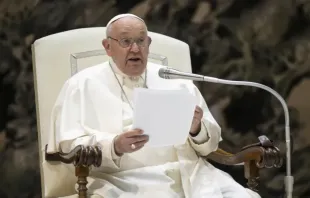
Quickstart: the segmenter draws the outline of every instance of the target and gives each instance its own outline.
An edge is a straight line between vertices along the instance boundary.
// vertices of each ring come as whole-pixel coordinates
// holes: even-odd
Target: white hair
[[[120,14],[115,16],[107,23],[106,28],[106,36],[108,36],[109,35],[111,31],[111,27],[112,27],[111,25],[116,21],[122,18],[127,17],[132,17],[136,18],[140,20],[145,24],[144,20],[141,18],[133,14],[128,13],[126,14]]]

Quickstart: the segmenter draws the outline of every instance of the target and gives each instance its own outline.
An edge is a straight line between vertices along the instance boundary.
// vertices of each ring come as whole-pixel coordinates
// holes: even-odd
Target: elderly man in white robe
[[[191,81],[175,80],[166,80],[158,77],[158,70],[164,66],[148,62],[149,45],[151,44],[146,25],[142,19],[133,14],[121,14],[111,19],[107,26],[106,38],[101,42],[110,58],[107,62],[85,69],[67,80],[60,93],[53,110],[52,120],[53,124],[52,128],[55,140],[56,150],[69,151],[78,145],[100,145],[102,149],[103,159],[101,167],[92,169],[90,173],[88,191],[91,197],[115,198],[122,197],[132,197],[191,198],[254,198],[261,197],[256,193],[243,187],[232,179],[228,174],[214,167],[199,156],[205,156],[216,150],[221,139],[221,129],[211,114],[204,99],[195,85]],[[143,134],[142,130],[132,128],[132,118],[134,110],[132,104],[134,87],[144,87],[150,89],[176,89],[185,88],[196,97],[199,102],[196,108],[186,144],[153,148],[144,146],[148,141],[148,136]]]

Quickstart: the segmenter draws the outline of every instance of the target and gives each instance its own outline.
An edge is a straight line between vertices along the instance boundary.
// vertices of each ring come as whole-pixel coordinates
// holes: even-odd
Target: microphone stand
[[[263,89],[271,93],[272,94],[280,101],[284,111],[285,119],[285,129],[286,149],[287,147],[286,154],[286,168],[285,185],[286,197],[288,198],[292,198],[293,188],[294,178],[291,174],[291,143],[290,132],[289,113],[288,108],[284,99],[275,91],[269,87],[258,83],[245,81],[241,81],[225,80],[206,76],[202,76],[204,77],[196,80],[207,82],[223,84],[235,85],[240,86],[238,85],[245,86],[251,86]]]

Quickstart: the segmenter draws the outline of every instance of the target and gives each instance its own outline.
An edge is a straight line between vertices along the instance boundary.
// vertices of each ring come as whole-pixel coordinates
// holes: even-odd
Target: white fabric
[[[67,79],[71,77],[71,73],[75,70],[80,71],[108,60],[108,58],[101,44],[102,39],[106,37],[106,27],[94,27],[90,28],[75,29],[47,36],[36,40],[32,46],[34,73],[34,80],[37,112],[38,134],[42,190],[42,197],[48,197],[65,196],[74,193],[74,185],[77,180],[73,173],[68,171],[68,166],[61,163],[56,163],[46,162],[44,158],[45,147],[48,142],[49,131],[51,123],[51,112],[61,88]],[[148,31],[148,35],[152,38],[152,42],[150,49],[149,61],[161,64],[163,60],[167,60],[168,66],[186,72],[191,72],[191,66],[190,53],[188,44],[174,38]],[[76,68],[71,61],[72,59],[77,61]],[[178,53],[175,53],[176,49]]]
[[[203,98],[197,88],[190,81],[172,80],[166,80],[158,77],[158,70],[161,66],[149,62],[147,73],[147,86],[151,89],[177,89],[184,88],[197,97],[198,105],[202,107],[204,112],[203,122],[206,128],[199,133],[209,133],[205,137],[210,137],[204,143],[196,144],[191,137],[184,145],[157,149],[144,148],[134,153],[124,155],[117,159],[113,159],[112,141],[115,136],[123,131],[123,123],[124,102],[121,98],[121,89],[108,63],[107,62],[82,71],[66,82],[56,103],[52,116],[53,120],[52,131],[49,146],[51,152],[58,151],[61,143],[67,151],[80,144],[91,145],[100,144],[103,149],[103,159],[101,168],[92,168],[88,193],[110,198],[117,198],[125,192],[140,193],[146,197],[150,193],[162,196],[180,198],[184,197],[191,198],[202,198],[206,197],[215,198],[227,197],[232,198],[236,197],[251,198],[250,194],[226,174],[216,169],[212,165],[198,157],[197,155],[207,155],[211,152],[216,150],[220,139],[220,128],[212,116]],[[128,114],[132,113],[127,107]]]

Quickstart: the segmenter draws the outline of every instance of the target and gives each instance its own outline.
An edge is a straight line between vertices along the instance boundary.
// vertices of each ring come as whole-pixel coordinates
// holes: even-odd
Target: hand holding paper
[[[173,145],[184,144],[189,134],[193,118],[196,105],[196,98],[185,89],[175,90],[156,90],[140,88],[134,89],[134,109],[133,128],[138,128],[144,131],[144,134],[149,135],[149,142],[145,145],[148,146],[155,147]]]

